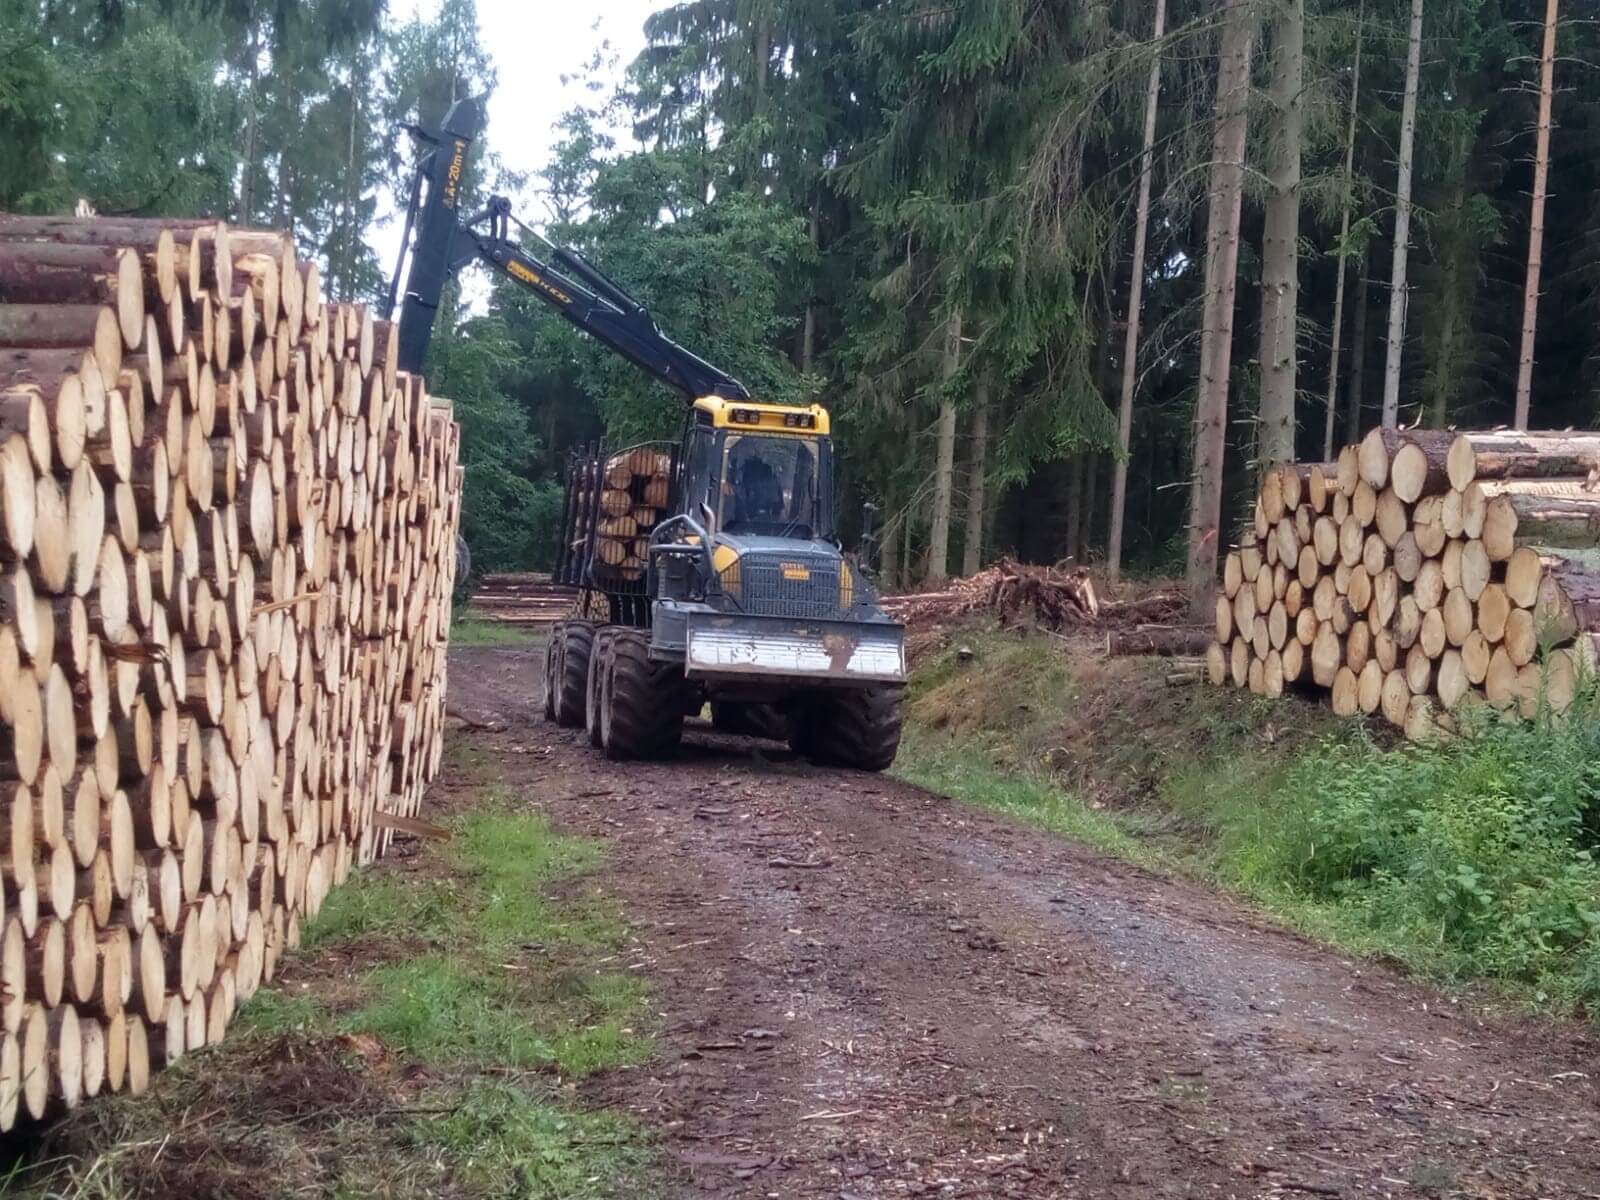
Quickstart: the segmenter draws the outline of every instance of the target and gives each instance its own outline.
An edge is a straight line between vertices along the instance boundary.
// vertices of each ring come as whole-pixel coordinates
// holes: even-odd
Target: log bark
[[[1585,479],[1600,470],[1600,435],[1565,431],[1534,432],[1498,431],[1454,435],[1449,454],[1449,475],[1453,486],[1464,489],[1472,480],[1547,479]]]
[[[1211,629],[1204,627],[1141,627],[1134,630],[1112,630],[1107,633],[1106,652],[1108,656],[1159,655],[1164,656],[1195,656],[1204,654],[1213,634]]]
[[[145,313],[142,266],[135,251],[114,246],[60,244],[45,242],[0,241],[0,304],[109,304],[116,310],[120,330],[128,348],[137,349],[144,333]]]

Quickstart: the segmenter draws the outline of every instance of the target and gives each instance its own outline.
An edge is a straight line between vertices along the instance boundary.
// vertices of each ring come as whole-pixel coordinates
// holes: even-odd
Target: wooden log
[[[1572,562],[1562,559],[1546,560],[1534,609],[1535,628],[1540,639],[1551,645],[1558,645],[1570,639],[1580,630],[1600,629],[1600,571],[1591,570],[1583,561]]]
[[[0,349],[27,348],[89,350],[105,381],[117,380],[122,368],[124,340],[115,309],[111,305],[29,304],[0,304]]]
[[[122,247],[0,240],[0,304],[52,305],[61,304],[111,305],[117,313],[119,326],[128,348],[137,348],[142,339],[145,320],[143,269],[136,252]]]
[[[1107,656],[1153,655],[1168,656],[1188,656],[1204,654],[1214,632],[1203,627],[1165,627],[1143,626],[1133,630],[1112,630],[1107,632],[1106,651]]]
[[[1600,544],[1600,493],[1583,486],[1556,491],[1531,482],[1513,480],[1480,484],[1481,493],[1485,498],[1485,524],[1483,536],[1502,555],[1494,561],[1505,561],[1517,540],[1573,548],[1591,547]]]
[[[30,216],[0,214],[0,239],[11,241],[49,241],[68,244],[132,249],[141,252],[148,278],[156,284],[156,293],[163,302],[170,300],[178,289],[178,233],[187,234],[202,226],[215,225],[212,221],[161,217],[155,218]]]
[[[1378,710],[1381,702],[1385,669],[1376,656],[1368,659],[1357,678],[1357,707],[1360,712],[1370,715]]]
[[[1403,481],[1397,485],[1397,492],[1409,504],[1428,492],[1430,483],[1435,490],[1442,489],[1447,481],[1446,462],[1453,434],[1435,431],[1390,429],[1379,427],[1369,432],[1358,446],[1359,477],[1375,490],[1380,491],[1391,482],[1393,460],[1407,447],[1402,466]]]
[[[1380,708],[1385,719],[1397,727],[1403,727],[1412,696],[1405,670],[1395,669],[1390,671],[1385,675],[1380,692]]]
[[[1534,479],[1554,477],[1584,477],[1600,466],[1600,434],[1559,431],[1505,431],[1460,433],[1453,438],[1448,454],[1449,475],[1453,486],[1463,488],[1475,480],[1502,479]]]

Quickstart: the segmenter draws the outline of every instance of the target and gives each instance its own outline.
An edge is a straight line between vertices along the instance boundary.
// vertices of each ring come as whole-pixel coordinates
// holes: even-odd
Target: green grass
[[[372,969],[362,981],[363,1004],[339,1016],[334,1027],[346,1034],[368,1034],[428,1066],[552,1070],[571,1078],[646,1060],[652,1048],[642,1024],[646,997],[642,984],[630,978],[573,969],[546,952],[557,947],[564,958],[616,947],[624,930],[613,903],[592,893],[552,901],[551,886],[578,879],[601,863],[601,848],[594,841],[562,835],[498,784],[483,790],[481,807],[453,824],[453,836],[440,852],[448,869],[440,876],[403,877],[379,872],[358,875],[335,893],[305,932],[303,945],[310,949],[346,946],[385,937],[403,939],[415,952]],[[315,1025],[319,1015],[295,1001],[272,1000],[261,1019],[246,1008],[246,1018],[275,1026],[290,1020]]]
[[[302,948],[308,951],[379,936],[436,939],[448,936],[463,904],[458,888],[447,882],[430,879],[405,879],[394,875],[368,874],[355,877],[349,884],[330,893],[316,919],[308,923],[302,933]]]
[[[894,774],[918,786],[988,808],[1129,860],[1151,862],[1159,856],[1130,831],[1128,819],[1092,809],[1078,793],[1060,788],[1043,772],[1014,767],[998,767],[988,750],[913,726],[904,735]]]
[[[1537,1006],[1559,1011],[1600,1008],[1600,725],[1600,702],[1591,686],[1566,719],[1480,720],[1470,735],[1436,747],[1386,746],[1357,724],[1335,721],[1303,702],[1258,700],[1210,688],[1165,689],[1158,668],[1073,660],[1043,639],[974,631],[917,671],[910,691],[910,721],[896,773],[912,782],[1035,824],[1130,861],[1203,879],[1244,895],[1283,922],[1357,953],[1386,955],[1442,982],[1485,981]]]
[[[625,1119],[605,1113],[579,1114],[541,1099],[522,1088],[504,1082],[480,1080],[470,1085],[447,1113],[420,1121],[413,1133],[420,1148],[455,1165],[457,1174],[480,1195],[533,1200],[578,1200],[619,1195],[638,1196],[649,1167],[649,1156],[641,1147],[637,1129]]]
[[[543,637],[540,633],[524,627],[487,619],[474,615],[470,611],[458,608],[451,624],[450,637],[452,645],[465,646],[499,646],[526,645],[539,642]]]

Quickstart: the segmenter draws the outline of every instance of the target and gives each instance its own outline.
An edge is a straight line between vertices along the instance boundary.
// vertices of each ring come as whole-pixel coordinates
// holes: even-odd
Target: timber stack
[[[1266,473],[1243,542],[1227,555],[1215,611],[1215,640],[1206,651],[1209,678],[1271,696],[1299,683],[1330,691],[1332,707],[1340,715],[1379,714],[1416,740],[1454,731],[1463,712],[1479,703],[1533,717],[1544,706],[1558,714],[1570,707],[1579,675],[1594,666],[1600,621],[1600,434],[1565,432],[1453,432],[1379,429],[1341,452],[1336,463],[1290,465]]]
[[[0,217],[0,1131],[104,1091],[145,1089],[151,1071],[219,1038],[352,865],[373,859],[413,814],[440,761],[448,626],[461,481],[452,408],[396,368],[397,330],[359,305],[324,303],[317,267],[298,258],[289,235],[200,221]]]
[[[649,538],[669,505],[673,459],[671,453],[648,446],[639,446],[613,454],[597,467],[599,478],[584,480],[576,498],[579,505],[598,501],[594,569],[601,579],[634,583],[644,579]]]

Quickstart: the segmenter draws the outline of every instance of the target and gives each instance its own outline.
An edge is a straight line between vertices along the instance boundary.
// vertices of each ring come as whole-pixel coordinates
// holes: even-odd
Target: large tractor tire
[[[605,693],[605,672],[610,662],[611,644],[615,631],[612,627],[601,627],[595,633],[589,663],[584,724],[589,736],[590,744],[597,748],[602,748],[602,709]]]
[[[552,628],[547,637],[545,649],[543,671],[543,714],[546,720],[554,722],[556,718],[556,708],[559,686],[557,682],[560,673],[558,640],[555,628]]]
[[[608,760],[655,759],[671,754],[682,738],[685,681],[680,665],[652,661],[648,656],[648,633],[634,629],[615,629],[609,641],[600,694],[601,745]]]
[[[794,732],[790,740],[794,750],[817,764],[880,772],[890,766],[895,759],[901,735],[904,688],[894,687],[824,692],[809,700],[793,718]]]
[[[583,621],[559,622],[552,628],[546,651],[546,713],[560,726],[570,728],[582,727],[584,723],[590,658],[594,635],[594,625]]]
[[[787,741],[792,733],[788,719],[771,704],[724,702],[713,701],[711,707],[713,726],[717,731],[735,735]]]

